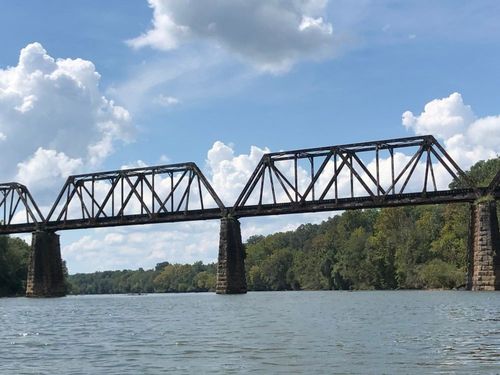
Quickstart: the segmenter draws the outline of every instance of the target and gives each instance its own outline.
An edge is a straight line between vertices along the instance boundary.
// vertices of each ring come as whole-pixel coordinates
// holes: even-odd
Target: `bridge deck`
[[[0,226],[0,234],[30,233],[39,230],[47,230],[51,231],[105,227],[152,224],[220,219],[229,213],[237,218],[292,214],[348,210],[436,204],[455,203],[470,203],[476,200],[484,189],[455,189],[434,192],[420,193],[410,193],[390,195],[383,197],[365,197],[330,199],[319,203],[313,201],[254,205],[242,207],[230,207],[223,210],[218,208],[199,210],[193,210],[186,212],[163,213],[159,214],[128,215],[121,217],[112,217],[93,219],[78,219],[63,221],[49,221],[41,223],[34,223],[12,224],[8,226]],[[497,188],[493,195],[496,200],[500,199],[500,188]]]

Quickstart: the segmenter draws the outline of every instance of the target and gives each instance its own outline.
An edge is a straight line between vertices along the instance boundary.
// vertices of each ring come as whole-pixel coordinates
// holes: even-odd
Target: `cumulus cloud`
[[[458,164],[464,169],[468,168],[477,161],[496,157],[500,152],[500,116],[476,117],[470,105],[465,104],[461,94],[456,92],[447,97],[433,100],[425,105],[423,111],[416,115],[409,111],[404,112],[402,116],[402,122],[405,127],[418,135],[433,134],[443,142],[446,149]]]
[[[268,148],[260,148],[252,145],[249,154],[243,154],[235,156],[232,147],[217,140],[207,154],[207,166],[212,185],[216,191],[221,195],[220,197],[226,205],[230,206],[234,203],[246,184],[261,158],[263,154],[270,152]]]
[[[64,153],[53,150],[47,150],[40,147],[29,160],[18,164],[18,172],[16,177],[16,181],[21,181],[25,184],[32,186],[36,185],[38,189],[45,187],[51,187],[53,184],[53,179],[73,174],[84,164],[80,158],[72,159],[65,155]]]
[[[433,100],[425,105],[424,110],[420,115],[415,116],[412,112],[408,111],[403,113],[402,121],[404,126],[419,135],[432,134],[442,138],[448,138],[455,134],[463,132],[468,125],[475,119],[475,117],[470,106],[464,104],[461,94],[455,92],[446,98],[438,99]]]
[[[203,41],[224,49],[261,70],[273,72],[287,71],[296,61],[304,59],[321,59],[331,55],[334,43],[333,25],[325,20],[326,0],[305,0],[291,1],[269,0],[265,1],[221,0],[213,2],[174,0],[148,0],[153,10],[152,28],[137,38],[127,41],[133,48],[139,48],[147,46],[161,50],[173,50],[188,42]]]
[[[5,178],[16,178],[21,182],[29,184],[33,189],[51,183],[59,183],[58,179],[75,172],[84,166],[94,167],[100,164],[113,150],[117,142],[127,142],[133,139],[133,129],[129,112],[104,96],[99,87],[100,76],[92,62],[81,59],[55,59],[38,43],[32,43],[22,49],[16,66],[0,69],[0,138],[3,156],[0,160],[0,167]]]

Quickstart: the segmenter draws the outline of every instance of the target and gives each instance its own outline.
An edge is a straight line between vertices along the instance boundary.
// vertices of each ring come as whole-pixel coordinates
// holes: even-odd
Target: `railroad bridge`
[[[47,216],[43,215],[26,186],[18,183],[0,184],[0,234],[32,233],[32,242],[27,281],[27,296],[39,297],[62,296],[65,292],[58,231],[73,229],[217,219],[221,221],[216,292],[220,294],[246,293],[244,258],[239,219],[244,217],[427,204],[470,203],[470,216],[467,287],[471,290],[500,290],[500,239],[496,206],[496,202],[500,197],[500,170],[489,186],[479,186],[466,175],[433,136],[429,135],[270,153],[263,156],[233,206],[227,208],[196,164],[188,163],[119,170],[69,176]],[[443,182],[460,181],[460,188],[439,189]]]

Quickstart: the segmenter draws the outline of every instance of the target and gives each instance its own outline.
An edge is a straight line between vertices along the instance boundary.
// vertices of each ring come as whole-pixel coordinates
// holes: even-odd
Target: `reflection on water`
[[[444,292],[287,292],[251,293],[241,296],[219,296],[212,294],[145,295],[139,296],[81,296],[58,299],[0,299],[0,374],[157,374],[172,371],[176,373],[312,373],[323,374],[346,373],[353,374],[434,373],[447,374],[500,373],[500,293]]]

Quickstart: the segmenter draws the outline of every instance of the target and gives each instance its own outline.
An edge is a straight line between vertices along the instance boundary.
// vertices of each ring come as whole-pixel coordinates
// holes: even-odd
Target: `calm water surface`
[[[57,299],[0,299],[0,374],[158,374],[168,372],[183,374],[257,373],[262,374],[407,374],[433,373],[446,374],[500,374],[500,293],[442,292],[409,292],[287,292],[251,293],[240,296],[220,296],[213,294],[194,294],[127,296],[80,296]]]

